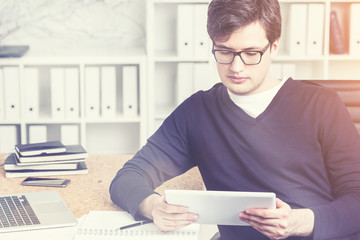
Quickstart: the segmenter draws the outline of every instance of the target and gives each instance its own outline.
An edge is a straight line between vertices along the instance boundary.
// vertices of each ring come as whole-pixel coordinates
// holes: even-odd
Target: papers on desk
[[[106,240],[115,239],[135,239],[139,240],[143,239],[149,240],[154,239],[159,240],[163,239],[164,240],[169,239],[174,240],[178,239],[185,240],[198,240],[200,224],[192,224],[184,228],[174,231],[165,233],[158,230],[158,228],[152,223],[122,230],[116,230],[120,227],[126,225],[131,224],[136,222],[131,215],[125,212],[117,211],[91,211],[84,222],[80,226],[74,239],[75,240],[97,240],[108,239]]]

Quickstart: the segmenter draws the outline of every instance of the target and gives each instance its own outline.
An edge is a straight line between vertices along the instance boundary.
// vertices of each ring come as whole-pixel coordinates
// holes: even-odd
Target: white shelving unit
[[[295,0],[280,0],[283,20],[283,25],[280,49],[278,55],[273,62],[274,67],[279,66],[286,69],[287,74],[294,73],[294,79],[342,79],[346,80],[353,79],[360,79],[360,56],[350,55],[347,41],[346,44],[346,53],[339,55],[330,53],[330,14],[331,10],[337,10],[340,26],[343,31],[345,41],[349,40],[350,4],[355,3],[359,3],[360,1],[344,1],[322,0],[315,1]],[[155,130],[164,119],[177,105],[175,98],[177,91],[177,65],[184,62],[196,64],[203,63],[208,63],[210,75],[213,79],[209,80],[214,83],[219,81],[210,47],[209,49],[209,55],[203,58],[191,57],[183,57],[179,56],[177,46],[177,23],[179,19],[177,12],[178,6],[186,4],[199,5],[208,5],[210,1],[206,0],[149,0],[147,3],[147,52],[149,80],[149,129]],[[321,4],[324,12],[322,29],[323,33],[322,39],[323,45],[321,54],[314,56],[308,56],[305,54],[301,56],[291,55],[286,47],[289,36],[288,26],[291,4]]]
[[[48,140],[60,138],[61,126],[68,125],[79,128],[78,141],[85,146],[90,153],[133,153],[137,151],[170,113],[176,108],[183,98],[200,89],[207,89],[219,81],[215,62],[211,53],[211,42],[207,35],[204,23],[206,12],[192,14],[188,11],[185,18],[179,12],[179,6],[189,6],[207,8],[210,0],[148,0],[144,6],[146,10],[146,41],[145,45],[146,53],[142,51],[134,53],[119,53],[108,49],[101,54],[80,54],[73,56],[66,53],[62,56],[50,56],[46,54],[34,56],[29,53],[24,57],[17,59],[0,59],[0,69],[7,66],[14,66],[19,68],[20,82],[20,117],[16,119],[0,119],[0,133],[3,126],[15,126],[17,142],[25,143],[29,141],[30,131],[31,126],[46,126]],[[282,10],[283,24],[281,43],[278,56],[274,59],[272,69],[279,67],[292,76],[296,79],[360,80],[360,54],[351,54],[349,46],[351,14],[351,4],[360,3],[360,1],[324,0],[311,1],[299,0],[280,0]],[[134,117],[123,117],[121,107],[117,108],[117,113],[116,117],[105,118],[101,117],[91,118],[86,117],[85,78],[85,69],[90,66],[100,67],[107,66],[112,66],[117,69],[116,82],[121,85],[122,81],[121,74],[123,66],[136,66],[138,74],[139,115]],[[291,30],[288,25],[292,16],[291,7],[295,4],[320,4],[323,8],[322,25],[322,39],[323,45],[320,54],[313,56],[307,54],[299,55],[290,54],[287,44]],[[79,88],[79,115],[76,119],[57,118],[52,116],[51,109],[50,71],[52,67],[69,68],[78,68],[80,81]],[[26,77],[23,70],[29,67],[39,68],[39,80],[42,86],[39,92],[41,102],[39,115],[36,119],[28,118],[25,114],[24,90]],[[198,35],[204,37],[204,31],[208,42],[202,42],[207,49],[205,54],[185,55],[182,49],[185,45],[179,45],[179,36],[181,31],[185,31],[194,27],[194,44],[198,43]],[[332,10],[336,10],[345,43],[345,54],[335,54],[330,51],[330,14]],[[121,106],[121,91],[117,89],[117,101]]]
[[[61,132],[62,126],[74,126],[78,133],[74,133],[73,137],[86,148],[89,153],[134,153],[145,143],[147,134],[146,123],[147,114],[146,101],[147,97],[146,64],[146,58],[144,54],[131,56],[115,56],[105,57],[101,56],[61,57],[43,57],[27,56],[17,59],[2,59],[0,65],[0,69],[8,67],[15,67],[19,70],[20,86],[19,92],[20,106],[20,117],[16,119],[5,118],[0,120],[0,126],[5,125],[16,126],[17,132],[17,143],[28,143],[31,137],[36,138],[36,136],[31,136],[30,129],[34,126],[40,126],[45,127],[46,140],[62,140]],[[100,68],[108,65],[116,70],[116,112],[113,117],[105,117],[101,115],[95,118],[89,118],[86,113],[86,108],[85,87],[86,83],[85,70],[88,67],[96,67]],[[69,118],[63,117],[60,118],[52,116],[51,107],[51,68],[70,68],[78,70],[79,89],[78,93],[79,107],[79,111],[76,117]],[[136,67],[136,72],[138,107],[136,116],[127,116],[123,114],[123,84],[122,69],[128,66]],[[39,113],[37,117],[33,118],[27,117],[25,106],[26,105],[24,95],[27,90],[25,84],[27,77],[24,73],[24,68],[34,68],[38,70],[39,94]]]
[[[175,108],[179,103],[179,94],[185,90],[188,96],[197,90],[210,88],[218,79],[211,53],[211,44],[206,32],[206,20],[207,8],[209,1],[201,0],[194,1],[184,0],[151,0],[147,1],[147,51],[149,82],[149,133],[154,132],[163,121]],[[197,23],[200,29],[192,29],[194,35],[201,34],[201,38],[205,39],[204,45],[207,49],[205,54],[184,55],[178,45],[179,31],[185,31],[177,29],[179,22],[184,23],[184,28],[196,28]],[[178,6],[191,5],[198,6],[200,10],[195,10],[187,9],[183,18],[179,20]],[[203,76],[202,83],[195,83],[197,74]],[[192,86],[186,79],[191,77],[191,70],[194,84]],[[179,75],[180,71],[187,73],[184,77]],[[189,22],[186,18],[193,18],[193,22]],[[192,11],[201,11],[201,14],[190,12]],[[196,45],[197,41],[193,39],[192,44]]]
[[[360,3],[360,1],[343,1],[323,0],[315,1],[293,0],[280,0],[283,16],[283,28],[282,32],[280,53],[274,61],[274,63],[289,63],[296,67],[295,79],[305,79],[309,80],[313,79],[322,80],[360,80],[360,69],[357,67],[360,63],[360,54],[358,55],[350,54],[349,46],[350,24],[351,20],[350,9],[351,4]],[[289,32],[287,30],[289,21],[289,6],[292,4],[320,4],[324,7],[323,32],[323,43],[322,54],[317,56],[298,56],[290,55],[285,48]],[[345,45],[345,52],[342,54],[335,54],[330,51],[331,32],[330,31],[330,14],[332,10],[336,11],[338,18],[341,31]]]

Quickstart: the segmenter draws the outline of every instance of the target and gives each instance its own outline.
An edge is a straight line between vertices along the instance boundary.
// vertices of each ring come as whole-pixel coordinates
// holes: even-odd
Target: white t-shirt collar
[[[258,117],[268,106],[276,95],[280,89],[285,83],[287,80],[287,78],[285,78],[281,80],[279,84],[278,84],[272,88],[266,91],[251,95],[245,96],[237,95],[227,90],[230,98],[236,105],[242,109],[249,115],[254,118]]]

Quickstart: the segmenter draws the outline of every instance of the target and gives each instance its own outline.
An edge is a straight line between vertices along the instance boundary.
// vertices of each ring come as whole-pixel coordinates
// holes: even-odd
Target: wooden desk
[[[109,187],[112,180],[118,171],[124,164],[128,160],[133,156],[129,155],[90,155],[86,161],[89,173],[85,175],[73,175],[55,176],[53,177],[67,178],[71,179],[71,183],[66,188],[44,187],[21,186],[21,182],[26,178],[5,178],[4,169],[0,166],[0,193],[7,194],[38,191],[46,191],[53,190],[58,191],[65,202],[77,219],[86,214],[91,210],[111,210],[115,211],[121,209],[111,201],[109,193]],[[165,189],[196,189],[198,190],[203,188],[203,182],[201,177],[197,168],[193,168],[184,174],[173,179],[165,183],[156,190],[162,194]],[[203,239],[210,239],[215,230],[214,228],[206,229],[202,231],[201,236],[207,236]],[[2,164],[6,158],[6,154],[0,154],[0,163]]]
[[[89,173],[85,175],[73,175],[55,176],[53,177],[67,178],[71,179],[71,183],[66,188],[45,187],[22,186],[21,183],[25,178],[5,178],[4,169],[0,166],[0,193],[14,193],[38,191],[44,191],[53,190],[57,190],[77,219],[92,210],[122,210],[110,200],[109,187],[112,180],[115,176],[118,170],[123,166],[125,162],[131,158],[131,155],[91,155],[85,160],[88,167]],[[165,188],[177,189],[202,189],[203,185],[201,177],[197,168],[193,168],[186,173],[171,180],[165,183],[156,190],[162,194]],[[0,163],[3,163],[6,156],[5,154],[0,154]]]

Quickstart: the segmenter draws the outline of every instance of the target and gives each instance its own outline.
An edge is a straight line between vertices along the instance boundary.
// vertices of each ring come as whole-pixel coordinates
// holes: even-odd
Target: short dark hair
[[[272,43],[281,36],[281,18],[280,5],[278,0],[213,0],[210,4],[208,10],[207,30],[212,41],[221,40],[227,40],[234,31],[257,21],[259,21],[264,27],[269,42]]]

